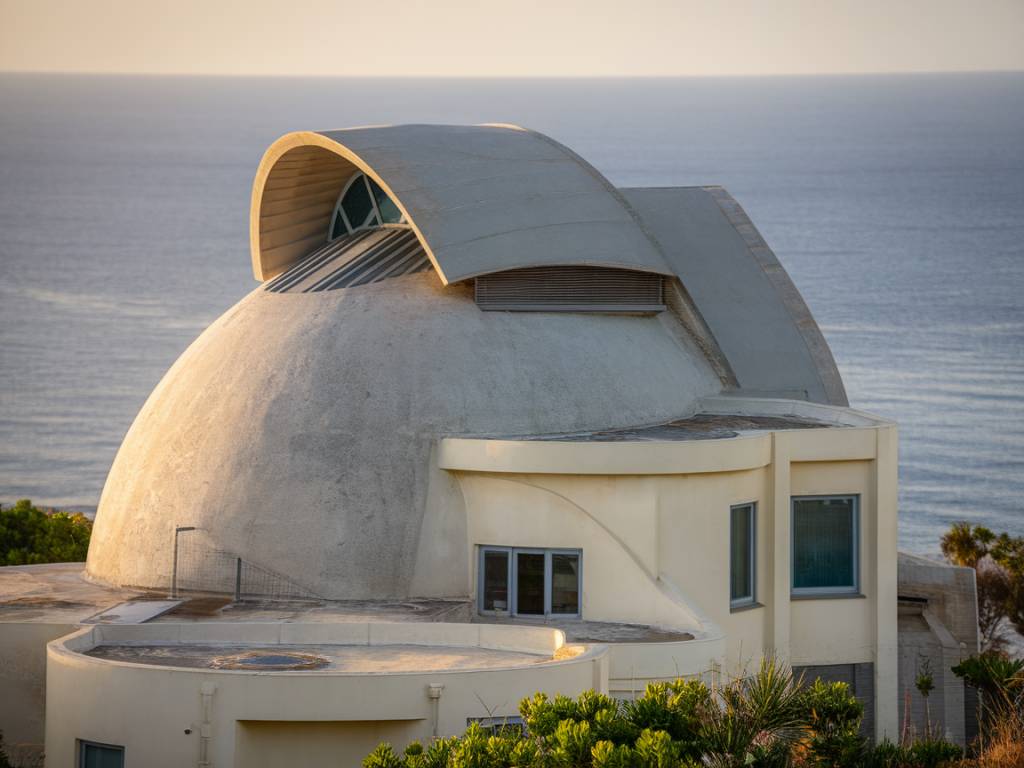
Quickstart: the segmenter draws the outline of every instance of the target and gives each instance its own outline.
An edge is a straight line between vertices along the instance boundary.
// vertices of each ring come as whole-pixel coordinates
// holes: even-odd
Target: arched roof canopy
[[[564,146],[538,133],[512,126],[405,125],[287,134],[272,144],[261,161],[253,187],[250,227],[253,274],[260,281],[273,277],[324,242],[333,206],[346,180],[359,169],[375,180],[404,214],[445,285],[508,269],[548,266],[604,266],[670,275],[674,274],[624,198],[599,172]]]

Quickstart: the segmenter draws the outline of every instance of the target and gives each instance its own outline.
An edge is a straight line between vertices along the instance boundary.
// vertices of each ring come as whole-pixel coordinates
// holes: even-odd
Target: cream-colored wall
[[[344,722],[239,721],[236,725],[234,763],[235,768],[291,768],[295,766],[359,766],[363,758],[382,742],[392,743],[398,749],[422,735],[421,721],[354,721]]]
[[[792,496],[825,495],[859,495],[860,542],[858,567],[861,597],[831,599],[823,598],[793,600],[791,607],[790,658],[793,664],[857,663],[874,661],[874,634],[876,603],[875,567],[877,547],[874,520],[876,506],[873,490],[871,462],[843,462],[800,463],[792,465],[790,487]]]
[[[770,490],[771,476],[767,469],[671,476],[636,477],[493,474],[467,473],[459,477],[467,504],[472,594],[476,593],[477,546],[484,545],[579,548],[583,550],[583,618],[594,620],[663,624],[680,629],[701,630],[705,622],[721,629],[726,639],[726,670],[740,670],[758,660],[763,652],[780,652],[795,664],[855,663],[874,660],[876,542],[871,461],[792,463],[788,495],[851,494],[859,495],[861,598],[793,600],[789,610],[789,649],[776,649],[772,635],[775,513]],[[748,501],[757,503],[757,602],[764,606],[732,612],[729,599],[729,508]],[[668,581],[683,596],[685,604],[672,604],[658,582]],[[777,565],[787,585],[788,604],[789,557]],[[788,530],[789,501],[781,511]]]
[[[34,766],[42,764],[44,738],[45,698],[46,643],[74,631],[73,624],[35,623],[26,620],[21,622],[0,622],[0,728],[4,741],[4,749],[15,765]]]
[[[656,545],[657,483],[650,478],[598,478],[555,476],[490,476],[469,474],[460,477],[468,512],[468,547],[474,552],[482,545],[584,549],[582,615],[588,620],[649,623],[689,630],[701,630],[701,620],[687,605],[674,599],[659,582]],[[474,595],[477,557],[471,556],[471,586]]]
[[[587,689],[607,690],[607,646],[592,646],[579,655],[555,661],[502,668],[455,669],[407,673],[359,673],[330,670],[310,672],[254,672],[167,667],[110,661],[80,654],[100,642],[117,643],[262,645],[315,643],[453,645],[552,653],[562,642],[561,633],[551,628],[407,622],[403,623],[307,624],[212,623],[93,626],[48,645],[46,743],[47,763],[52,766],[73,766],[78,739],[125,746],[126,764],[160,768],[177,768],[198,763],[201,734],[209,733],[209,757],[214,766],[238,766],[238,749],[245,755],[264,745],[275,729],[289,745],[300,726],[277,725],[266,731],[251,723],[327,723],[321,742],[307,760],[286,765],[358,767],[369,732],[401,749],[413,738],[427,741],[434,733],[434,713],[428,693],[431,685],[443,685],[438,706],[438,732],[444,736],[462,734],[468,717],[517,715],[519,701],[539,691],[575,696]],[[355,723],[356,743],[341,754],[331,754],[329,747],[350,727],[341,723]],[[212,690],[209,727],[203,728],[202,691]]]
[[[722,629],[726,639],[726,672],[739,672],[753,660],[760,658],[765,642],[767,616],[764,607],[756,607],[733,613],[730,608],[729,585],[730,556],[729,547],[729,511],[731,506],[751,502],[757,503],[756,529],[757,535],[755,599],[763,604],[768,590],[771,560],[770,539],[772,508],[766,501],[769,478],[764,468],[744,471],[671,477],[662,479],[658,536],[663,570],[684,593],[698,604],[703,612]]]
[[[762,433],[730,439],[666,443],[617,443],[498,441],[459,439],[443,442],[438,463],[458,476],[466,506],[470,595],[476,595],[477,548],[481,545],[580,548],[583,552],[582,610],[584,619],[645,623],[689,630],[701,637],[721,637],[726,671],[742,671],[767,652],[801,666],[872,662],[875,666],[877,736],[893,735],[896,725],[895,656],[896,626],[896,429],[889,423],[866,424],[861,413],[855,427]],[[859,597],[791,599],[791,500],[792,496],[857,494],[860,498]],[[729,605],[729,509],[733,504],[757,502],[757,608],[732,612]],[[629,667],[623,650],[617,664],[612,653],[613,681],[622,686]]]

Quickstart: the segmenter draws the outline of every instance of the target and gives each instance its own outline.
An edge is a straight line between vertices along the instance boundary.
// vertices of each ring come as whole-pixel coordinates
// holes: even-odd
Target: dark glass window
[[[381,226],[385,224],[404,224],[405,220],[399,208],[384,191],[381,186],[360,171],[349,180],[332,216],[328,238],[332,240],[361,229]]]
[[[509,552],[497,550],[484,551],[483,563],[484,567],[483,582],[483,597],[482,608],[486,611],[509,611]]]
[[[579,554],[552,553],[551,557],[552,565],[551,608],[550,613],[555,614],[569,614],[574,615],[579,613]]]
[[[330,237],[331,240],[335,239],[348,232],[341,213],[339,210],[335,215],[335,216],[332,226]]]
[[[79,768],[124,768],[124,747],[108,745],[82,741],[79,744]]]
[[[755,572],[755,507],[752,503],[732,507],[730,511],[730,602],[735,605],[754,602]]]
[[[351,183],[342,201],[342,208],[352,230],[356,230],[367,226],[371,226],[375,221],[374,207],[367,188],[364,176],[360,176]]]
[[[372,191],[379,211],[382,223],[389,224],[396,224],[400,222],[402,218],[401,212],[397,206],[378,184],[373,179],[368,179]]]
[[[486,613],[506,613],[519,616],[581,615],[581,566],[582,554],[577,550],[544,550],[486,546],[480,548],[479,563],[479,610]]]
[[[543,616],[545,612],[545,553],[516,552],[516,613],[520,615],[538,615]]]
[[[794,498],[792,504],[792,587],[794,592],[819,593],[857,591],[858,530],[857,496],[840,497],[814,497]]]

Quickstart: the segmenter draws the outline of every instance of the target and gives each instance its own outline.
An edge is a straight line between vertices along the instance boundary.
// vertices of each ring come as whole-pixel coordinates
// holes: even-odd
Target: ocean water
[[[744,205],[800,288],[831,344],[853,405],[898,420],[901,426],[900,546],[912,551],[935,552],[939,534],[951,521],[965,518],[1024,535],[1024,74],[979,75],[546,81],[250,79],[0,75],[0,503],[28,496],[39,503],[94,509],[116,448],[148,393],[183,349],[210,322],[252,288],[247,241],[250,183],[263,149],[284,131],[394,122],[513,122],[549,133],[581,153],[618,185],[723,184]]]

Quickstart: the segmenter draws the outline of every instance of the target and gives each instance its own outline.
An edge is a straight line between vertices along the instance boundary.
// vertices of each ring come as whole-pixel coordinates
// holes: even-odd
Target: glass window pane
[[[575,554],[569,554],[553,553],[552,561],[551,613],[556,614],[579,614],[579,556]]]
[[[730,553],[730,601],[752,600],[753,595],[752,549],[754,545],[752,525],[753,509],[751,505],[731,508]]]
[[[543,553],[521,553],[516,553],[517,579],[516,584],[517,598],[516,613],[522,615],[544,615],[545,609],[545,557]]]
[[[330,240],[333,240],[343,235],[347,234],[348,230],[347,229],[340,211],[337,212],[331,229]]]
[[[508,574],[509,553],[502,551],[484,551],[483,599],[483,611],[508,611],[508,589],[509,585]]]
[[[793,589],[855,588],[855,522],[854,501],[852,497],[823,499],[795,499],[793,505]]]
[[[361,176],[351,184],[342,201],[342,205],[346,216],[353,230],[372,225],[371,221],[375,216],[371,199],[366,185],[364,176]]]
[[[81,768],[123,768],[124,762],[124,753],[122,748],[86,743],[81,743]]]
[[[375,198],[383,223],[399,223],[402,217],[402,215],[396,204],[391,200],[380,186],[374,180],[368,179]]]

